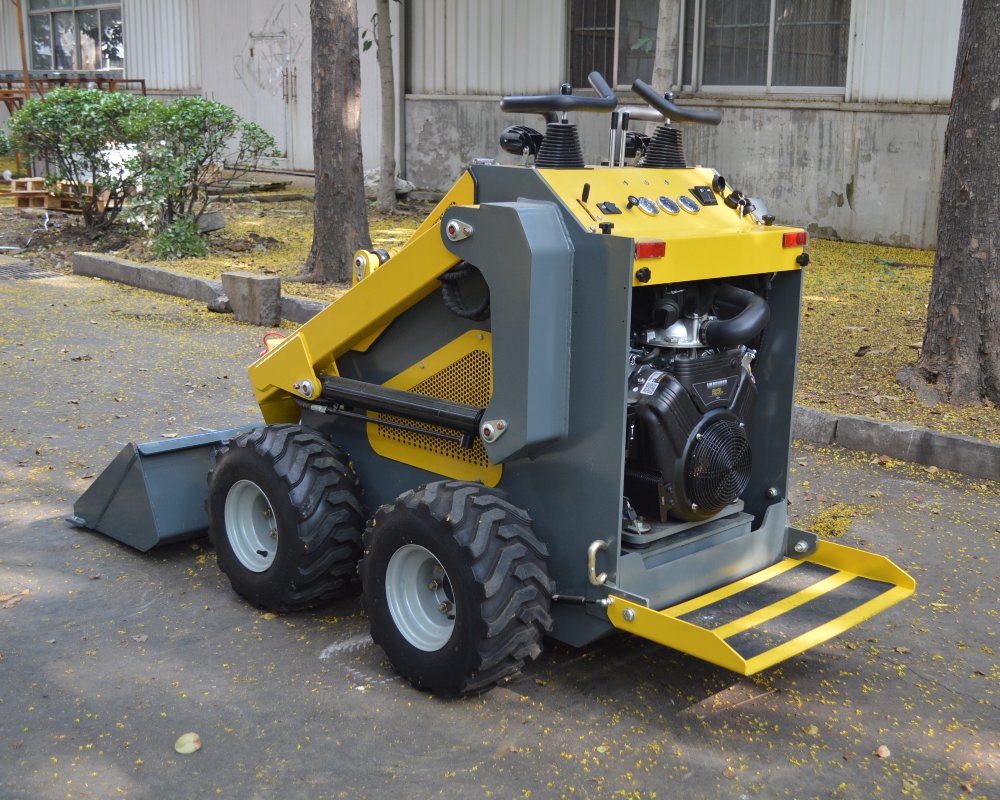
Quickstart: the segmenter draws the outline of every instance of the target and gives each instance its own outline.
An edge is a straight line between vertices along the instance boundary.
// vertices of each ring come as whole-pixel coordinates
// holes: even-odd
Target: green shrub
[[[0,157],[5,157],[10,155],[12,151],[10,140],[6,132],[3,128],[0,128]]]
[[[93,235],[111,226],[121,211],[127,198],[142,181],[145,162],[140,156],[149,137],[160,103],[154,99],[125,93],[67,88],[55,88],[42,99],[30,99],[14,116],[11,123],[12,146],[27,159],[45,161],[49,166],[51,179],[67,181],[65,189],[81,206],[86,229]],[[88,192],[86,182],[93,182],[93,193]]]
[[[156,258],[170,260],[191,257],[204,257],[207,253],[207,244],[205,239],[199,231],[197,221],[191,214],[175,217],[173,222],[158,232],[154,239],[153,248]]]
[[[256,124],[245,121],[230,107],[201,97],[187,97],[159,106],[150,145],[143,155],[146,162],[144,173],[144,192],[159,213],[158,227],[165,231],[185,216],[197,220],[206,209],[211,199],[207,189],[214,186],[224,187],[233,180],[258,167],[261,161],[273,155],[276,143],[273,137]]]

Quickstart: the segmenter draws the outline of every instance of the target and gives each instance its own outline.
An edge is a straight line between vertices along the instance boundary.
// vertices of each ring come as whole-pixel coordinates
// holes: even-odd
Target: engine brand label
[[[730,404],[739,381],[734,377],[694,383],[692,387],[700,400],[706,407],[718,404]]]

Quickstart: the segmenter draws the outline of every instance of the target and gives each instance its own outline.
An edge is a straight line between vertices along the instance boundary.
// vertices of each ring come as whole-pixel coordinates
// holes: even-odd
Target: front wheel
[[[504,492],[478,484],[452,481],[432,483],[401,495],[393,505],[381,507],[365,534],[365,556],[361,563],[363,595],[374,641],[382,647],[396,670],[418,688],[448,697],[484,690],[513,673],[541,652],[543,635],[551,630],[550,599],[552,586],[546,570],[547,549],[533,534],[529,515],[512,505]]]
[[[220,447],[208,479],[209,536],[217,552],[219,565],[239,594],[253,604],[276,612],[311,607],[347,593],[356,582],[365,516],[360,484],[347,456],[317,432],[297,425],[272,425],[249,432]]]

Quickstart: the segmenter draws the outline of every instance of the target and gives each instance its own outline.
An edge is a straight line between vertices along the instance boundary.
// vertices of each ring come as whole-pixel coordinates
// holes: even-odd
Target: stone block
[[[237,271],[223,273],[222,278],[223,292],[227,295],[234,314],[237,320],[257,325],[273,327],[281,324],[281,307],[280,278]]]

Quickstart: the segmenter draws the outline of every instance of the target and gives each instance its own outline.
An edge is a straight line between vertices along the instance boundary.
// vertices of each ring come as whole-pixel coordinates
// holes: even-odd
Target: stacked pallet
[[[66,181],[59,181],[46,188],[47,179],[42,177],[15,178],[11,182],[11,194],[18,208],[33,208],[78,213],[82,211],[74,193],[75,183]],[[84,184],[82,194],[86,197],[93,197],[93,186],[89,182]],[[106,191],[97,202],[98,210],[102,210],[108,194]]]

